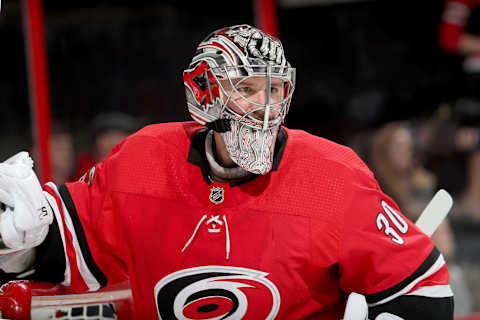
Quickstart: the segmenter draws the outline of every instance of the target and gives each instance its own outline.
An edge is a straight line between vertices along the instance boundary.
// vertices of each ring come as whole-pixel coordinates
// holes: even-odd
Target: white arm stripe
[[[372,307],[386,303],[398,297],[399,296],[407,294],[414,286],[422,280],[427,278],[435,273],[442,268],[445,264],[445,263],[444,259],[442,255],[439,255],[439,256],[433,265],[424,273],[409,284],[401,290],[390,296],[385,298],[380,301],[373,303],[368,304],[370,308],[371,307]]]
[[[101,286],[95,278],[89,268],[88,268],[82,253],[76,234],[72,221],[64,202],[59,193],[57,187],[52,183],[50,182],[46,184],[55,191],[55,196],[59,198],[62,204],[62,210],[64,214],[63,220],[57,206],[55,199],[53,202],[55,203],[54,208],[55,213],[62,236],[62,241],[64,242],[64,246],[66,257],[68,257],[66,251],[65,240],[66,242],[65,234],[65,230],[63,230],[63,223],[59,222],[64,221],[67,228],[67,232],[72,235],[73,245],[74,249],[76,258],[78,271],[82,277],[90,291],[98,290]],[[64,284],[70,286],[71,266],[67,258],[67,269],[69,272],[66,271]],[[68,284],[67,283],[67,272],[68,274]]]
[[[63,225],[64,224],[60,222],[63,220],[59,211],[56,200],[51,194],[45,191],[44,190],[44,194],[47,200],[54,212],[57,223],[62,241],[66,262],[66,268],[64,274],[64,281],[61,283],[66,286],[70,286],[71,282],[70,261],[69,261],[66,249],[65,241],[65,237]],[[52,187],[51,185],[48,186]]]
[[[450,286],[448,285],[437,285],[435,286],[419,287],[414,291],[406,295],[411,295],[427,297],[436,298],[442,298],[454,296]]]

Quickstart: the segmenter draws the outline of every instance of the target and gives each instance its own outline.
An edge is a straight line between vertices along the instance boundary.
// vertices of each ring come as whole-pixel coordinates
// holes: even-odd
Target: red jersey
[[[66,258],[65,284],[78,291],[93,290],[130,279],[137,319],[339,319],[343,315],[346,293],[355,292],[364,294],[371,306],[385,303],[401,295],[412,294],[435,297],[452,296],[448,283],[448,273],[443,259],[429,238],[401,214],[396,204],[381,191],[371,172],[351,149],[301,131],[282,128],[278,139],[272,172],[237,185],[210,181],[204,149],[206,130],[193,122],[152,125],[122,141],[103,162],[97,165],[84,180],[59,187],[49,184],[44,188],[57,200],[58,208],[54,208]]]

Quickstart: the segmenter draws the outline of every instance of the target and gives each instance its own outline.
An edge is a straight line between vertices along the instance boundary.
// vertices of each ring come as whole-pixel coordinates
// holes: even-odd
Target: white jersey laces
[[[190,245],[196,236],[203,222],[207,219],[207,215],[205,213],[200,219],[197,224],[192,234],[180,252],[184,252]],[[225,233],[226,241],[225,239],[226,260],[228,260],[230,255],[231,249],[229,230],[227,220],[225,214],[221,217],[225,224]]]

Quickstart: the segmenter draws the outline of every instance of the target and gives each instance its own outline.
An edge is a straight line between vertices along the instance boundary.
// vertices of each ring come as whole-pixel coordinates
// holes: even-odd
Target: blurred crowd
[[[363,159],[375,175],[381,188],[396,201],[406,217],[415,221],[438,189],[444,188],[454,197],[454,205],[449,215],[431,237],[446,260],[450,271],[452,289],[455,294],[455,315],[463,315],[480,311],[480,254],[480,139],[480,121],[474,125],[470,116],[467,122],[454,106],[440,105],[436,112],[429,117],[389,122],[353,137],[350,145]]]
[[[86,131],[88,142],[87,147],[79,150],[76,148],[75,137],[71,130],[62,123],[58,121],[54,121],[51,132],[50,148],[50,152],[52,171],[52,180],[57,184],[78,180],[92,167],[103,160],[108,154],[122,139],[140,129],[141,125],[141,121],[133,116],[122,112],[107,112],[99,114],[93,118]]]
[[[438,189],[443,188],[450,192],[454,199],[454,206],[450,214],[433,235],[432,239],[445,258],[449,266],[452,289],[455,295],[455,315],[465,315],[480,311],[480,153],[480,2],[472,0],[446,0],[438,31],[438,46],[447,54],[461,59],[459,75],[452,87],[458,88],[450,98],[439,104],[435,111],[428,115],[401,121],[394,121],[382,124],[366,132],[361,132],[353,137],[349,143],[363,158],[375,175],[382,189],[396,201],[406,216],[415,222],[423,209]]]

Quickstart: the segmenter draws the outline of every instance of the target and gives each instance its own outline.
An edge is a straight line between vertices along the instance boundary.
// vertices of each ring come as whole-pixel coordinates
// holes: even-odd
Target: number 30
[[[381,202],[384,212],[379,213],[376,220],[377,227],[380,232],[384,227],[384,232],[387,237],[391,237],[391,240],[396,243],[402,245],[404,244],[404,239],[397,233],[406,234],[408,231],[408,225],[406,221],[391,207],[383,200]],[[389,224],[391,223],[398,231],[398,232]],[[388,217],[388,218],[383,214],[385,213]]]

